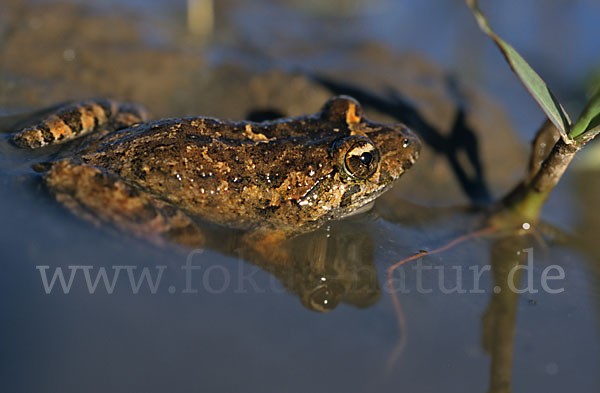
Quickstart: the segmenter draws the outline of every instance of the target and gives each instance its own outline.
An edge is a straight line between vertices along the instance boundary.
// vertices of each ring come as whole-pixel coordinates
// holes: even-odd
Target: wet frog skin
[[[145,111],[139,105],[123,104],[108,100],[92,100],[63,107],[38,124],[20,131],[13,136],[14,143],[25,148],[36,149],[85,137],[90,139],[89,144],[69,158],[52,163],[44,178],[48,187],[58,200],[78,215],[97,222],[108,222],[122,229],[153,239],[167,239],[190,245],[201,245],[204,237],[196,222],[200,221],[244,231],[246,242],[257,249],[317,228],[328,220],[340,218],[358,212],[388,189],[418,158],[420,141],[404,124],[379,124],[366,119],[358,102],[349,97],[339,96],[329,100],[317,114],[260,123],[223,121],[207,117],[193,117],[147,122]]]

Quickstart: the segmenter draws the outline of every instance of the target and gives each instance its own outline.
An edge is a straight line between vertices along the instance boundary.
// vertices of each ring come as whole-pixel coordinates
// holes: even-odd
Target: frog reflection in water
[[[32,150],[85,137],[85,145],[70,157],[51,163],[44,179],[49,189],[61,203],[78,215],[96,222],[108,222],[121,229],[158,242],[165,240],[196,247],[212,243],[211,234],[201,222],[242,232],[237,247],[243,247],[251,259],[274,265],[285,264],[290,255],[283,242],[300,234],[315,230],[329,220],[341,218],[361,211],[392,185],[417,159],[420,147],[419,139],[403,124],[379,124],[364,118],[359,103],[346,95],[329,99],[318,114],[258,123],[222,121],[206,117],[192,117],[148,122],[145,110],[139,105],[118,103],[110,100],[91,100],[61,107],[37,124],[17,132],[13,138],[15,144]]]

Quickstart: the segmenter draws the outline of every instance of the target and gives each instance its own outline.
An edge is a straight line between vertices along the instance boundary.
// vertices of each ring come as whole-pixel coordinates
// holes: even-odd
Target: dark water
[[[55,158],[56,151],[29,154],[11,147],[4,136],[0,144],[0,319],[0,384],[2,392],[166,392],[370,392],[374,391],[453,392],[597,392],[600,342],[598,332],[600,257],[597,244],[600,217],[595,207],[600,191],[599,170],[573,168],[549,199],[542,216],[545,223],[536,236],[474,238],[452,249],[403,266],[393,276],[401,312],[395,310],[386,270],[394,263],[421,250],[432,250],[481,225],[481,215],[465,208],[478,185],[463,183],[436,149],[436,137],[420,135],[426,139],[422,161],[369,214],[333,224],[289,242],[290,260],[261,261],[239,257],[226,247],[228,236],[214,249],[161,248],[114,230],[97,228],[71,215],[50,196],[30,164]],[[461,1],[214,1],[214,28],[190,33],[185,2],[143,1],[58,2],[9,0],[0,5],[0,113],[11,114],[83,97],[107,95],[144,102],[157,117],[202,114],[238,118],[269,109],[290,115],[315,111],[327,96],[352,89],[373,115],[397,119],[388,105],[397,91],[442,135],[455,116],[442,103],[461,100],[437,84],[451,74],[465,87],[466,108],[479,112],[469,120],[477,132],[490,196],[499,196],[519,178],[524,160],[523,146],[543,117],[486,38],[479,34]],[[512,1],[482,3],[494,26],[530,60],[575,114],[581,107],[586,85],[600,66],[597,18],[600,6],[596,1]],[[50,281],[57,268],[74,281],[66,294],[58,280],[46,294],[43,275]],[[112,291],[101,282],[92,294],[84,274],[93,282],[101,268],[106,270],[109,282],[120,271]],[[506,286],[510,278],[531,291],[517,295]],[[485,107],[475,89],[496,97],[498,102]],[[302,74],[326,75],[328,83],[318,83]],[[145,269],[155,286],[144,280],[136,294],[135,288]],[[326,314],[312,310],[316,306],[334,309]],[[422,54],[440,66],[418,60]],[[544,275],[559,277],[542,283]]]

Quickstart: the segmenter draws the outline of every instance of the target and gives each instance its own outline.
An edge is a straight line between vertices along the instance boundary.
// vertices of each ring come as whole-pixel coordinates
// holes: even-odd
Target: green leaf
[[[585,132],[590,128],[594,126],[594,121],[600,114],[600,89],[599,87],[590,99],[587,104],[579,118],[576,122],[571,129],[569,133],[569,138],[575,138]]]
[[[487,19],[478,7],[477,0],[465,0],[475,17],[480,28],[483,32],[492,38],[501,51],[513,71],[519,78],[530,94],[536,101],[548,118],[556,127],[559,131],[563,140],[567,143],[573,143],[566,132],[570,129],[570,120],[567,113],[543,80],[512,46],[506,42],[492,30]]]
[[[600,127],[600,113],[594,117],[590,122],[585,132],[589,132],[592,130],[590,129],[597,128],[599,125]]]

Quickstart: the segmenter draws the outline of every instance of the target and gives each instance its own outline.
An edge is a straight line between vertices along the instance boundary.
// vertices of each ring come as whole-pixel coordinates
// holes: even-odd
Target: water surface
[[[301,114],[316,111],[327,97],[340,93],[356,94],[372,117],[418,125],[425,141],[423,160],[369,214],[338,222],[290,242],[293,259],[284,264],[258,262],[224,250],[157,247],[143,240],[80,220],[53,200],[30,164],[55,158],[58,152],[30,153],[17,150],[4,139],[0,143],[0,261],[0,333],[0,379],[3,391],[81,392],[122,391],[366,392],[370,391],[469,392],[596,392],[599,386],[598,284],[598,214],[593,208],[600,188],[596,171],[570,171],[544,207],[543,220],[553,227],[537,236],[515,238],[481,237],[400,268],[394,276],[403,322],[400,326],[387,280],[387,268],[419,250],[432,250],[480,225],[482,215],[464,206],[498,197],[520,178],[526,155],[526,143],[543,116],[509,72],[495,48],[479,33],[461,2],[337,1],[328,6],[315,1],[215,1],[214,28],[208,37],[188,32],[185,2],[147,1],[56,2],[7,0],[0,7],[0,112],[5,115],[32,110],[66,100],[105,95],[144,102],[156,117],[202,114],[238,119],[261,113]],[[600,65],[595,18],[600,8],[594,1],[537,1],[525,4],[515,1],[484,5],[493,23],[542,73],[574,114],[581,107],[586,78]],[[477,178],[468,155],[456,153],[458,167],[464,169],[468,180],[461,180],[442,147],[450,134],[457,130],[472,130],[478,139],[484,179]],[[310,306],[323,277],[335,292],[328,313],[315,312]],[[112,291],[102,284],[91,294],[84,272],[92,278],[104,267],[109,275],[120,272]],[[75,277],[67,294],[57,280],[51,290],[43,284],[59,268]],[[520,287],[534,290],[517,296],[506,288],[511,269],[521,263],[524,268],[516,276]],[[157,285],[135,287],[145,268]],[[554,275],[564,271],[564,277],[541,285],[543,273]],[[186,277],[186,266],[200,267]],[[463,109],[466,125],[457,128]]]

